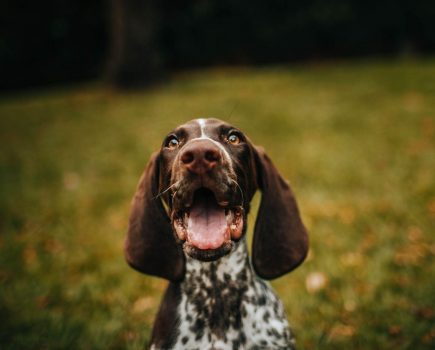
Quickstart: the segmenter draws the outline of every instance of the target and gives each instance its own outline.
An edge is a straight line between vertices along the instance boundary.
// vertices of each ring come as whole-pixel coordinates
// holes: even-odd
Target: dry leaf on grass
[[[355,327],[348,325],[341,324],[333,327],[330,332],[328,337],[330,341],[333,340],[338,340],[342,338],[351,337],[356,333]]]
[[[307,276],[306,281],[306,288],[309,293],[315,293],[323,289],[327,286],[328,282],[328,278],[327,277],[324,273],[320,272],[312,272]]]
[[[154,298],[150,297],[144,297],[136,300],[134,304],[132,309],[133,313],[142,313],[150,309],[155,305],[155,301]]]

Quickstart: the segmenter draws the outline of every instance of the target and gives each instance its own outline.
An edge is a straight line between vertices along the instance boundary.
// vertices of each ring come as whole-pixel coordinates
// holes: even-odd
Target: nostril
[[[207,150],[205,153],[205,159],[210,162],[217,162],[220,158],[219,152],[215,150]]]
[[[193,152],[187,151],[188,152],[184,152],[181,157],[181,161],[185,164],[189,164],[193,162],[194,158],[194,156]]]

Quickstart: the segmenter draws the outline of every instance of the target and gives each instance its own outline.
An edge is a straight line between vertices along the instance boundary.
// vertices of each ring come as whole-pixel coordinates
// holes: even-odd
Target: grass
[[[166,281],[140,275],[126,266],[122,252],[130,201],[140,174],[151,152],[159,147],[162,138],[170,129],[183,121],[201,116],[213,116],[228,120],[246,132],[255,143],[262,144],[283,174],[290,179],[311,237],[310,258],[293,273],[272,283],[285,304],[301,349],[435,349],[435,335],[435,60],[377,61],[255,69],[215,69],[182,74],[166,85],[142,92],[120,93],[96,84],[46,90],[0,97],[0,134],[2,142],[0,157],[0,349],[72,348],[83,349],[139,349],[146,342]]]

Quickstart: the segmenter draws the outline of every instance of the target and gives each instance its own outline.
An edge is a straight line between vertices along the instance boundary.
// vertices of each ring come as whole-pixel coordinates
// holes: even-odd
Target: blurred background
[[[103,76],[118,86],[145,86],[162,79],[172,72],[187,68],[228,65],[261,65],[299,61],[376,56],[395,57],[433,53],[435,49],[435,4],[431,1],[385,1],[333,0],[328,2],[313,0],[303,2],[275,0],[269,2],[244,0],[236,2],[224,0],[182,1],[97,0],[90,3],[86,1],[46,0],[42,3],[6,0],[2,4],[0,54],[1,89],[21,88],[99,78]]]
[[[0,349],[141,349],[147,341],[166,281],[137,274],[125,264],[122,252],[131,196],[152,151],[158,149],[163,138],[174,126],[196,117],[218,117],[239,126],[255,143],[263,145],[283,175],[291,181],[312,240],[308,260],[294,272],[272,283],[282,298],[301,349],[435,349],[435,180],[435,2],[431,1],[224,1],[156,1],[120,0],[26,2],[5,0],[0,5],[0,267]],[[249,225],[251,233],[260,196],[256,195]]]

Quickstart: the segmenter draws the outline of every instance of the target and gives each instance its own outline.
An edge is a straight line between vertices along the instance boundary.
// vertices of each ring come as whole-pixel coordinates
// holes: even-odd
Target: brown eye
[[[166,145],[165,146],[170,149],[174,149],[178,147],[179,145],[179,141],[176,136],[172,136],[166,141]]]
[[[231,133],[227,138],[228,143],[235,145],[240,143],[240,137],[235,133]]]

